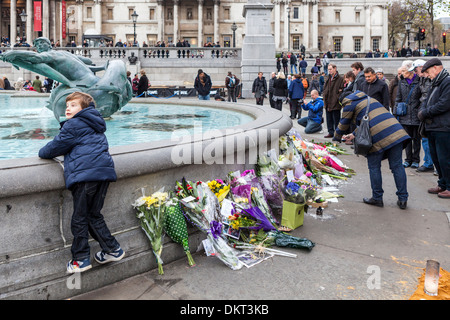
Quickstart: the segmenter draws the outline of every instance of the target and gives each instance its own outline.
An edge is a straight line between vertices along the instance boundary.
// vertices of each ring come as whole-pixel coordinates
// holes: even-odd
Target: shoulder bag
[[[366,112],[361,121],[357,129],[354,140],[354,154],[366,156],[369,152],[372,147],[372,137],[370,133],[370,128],[369,123],[370,119],[369,117],[370,101],[370,97],[368,96],[367,106],[366,108]]]
[[[414,89],[415,85],[416,84],[414,84],[411,89],[405,102],[398,102],[395,111],[395,115],[398,116],[404,116],[407,114],[407,110],[410,97]]]

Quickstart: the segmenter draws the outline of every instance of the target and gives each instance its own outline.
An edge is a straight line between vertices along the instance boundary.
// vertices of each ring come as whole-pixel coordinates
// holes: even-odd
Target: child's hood
[[[82,110],[73,117],[82,121],[88,125],[96,131],[102,133],[106,131],[106,125],[105,121],[99,112],[95,107],[90,105],[89,107]]]

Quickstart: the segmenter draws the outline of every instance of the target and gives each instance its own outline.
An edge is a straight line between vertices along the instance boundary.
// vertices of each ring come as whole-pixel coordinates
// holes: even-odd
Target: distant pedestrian
[[[227,89],[228,93],[228,102],[232,101],[233,102],[237,102],[236,99],[236,87],[237,87],[239,83],[239,79],[231,72],[228,72],[228,74],[226,77],[225,81],[225,85]]]
[[[279,72],[274,82],[273,86],[274,90],[273,99],[275,103],[275,109],[282,111],[282,104],[287,100],[288,94],[288,90],[287,81],[284,73],[283,72]]]
[[[263,105],[264,99],[267,93],[267,85],[265,77],[263,76],[263,72],[259,72],[257,77],[254,81],[252,87],[252,95],[253,93],[256,100],[256,104],[259,105]]]
[[[148,90],[149,82],[144,69],[143,68],[140,72],[141,77],[140,77],[137,90],[137,96],[140,97],[145,97],[147,90]]]
[[[209,75],[208,75],[201,69],[199,69],[198,72],[197,76],[195,79],[194,83],[194,87],[197,91],[199,100],[210,100],[210,92],[212,85],[211,79]]]

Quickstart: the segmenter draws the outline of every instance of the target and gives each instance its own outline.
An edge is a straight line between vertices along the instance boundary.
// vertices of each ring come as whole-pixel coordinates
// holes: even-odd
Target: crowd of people
[[[317,78],[318,74],[314,74],[309,82],[304,73],[305,64],[299,65],[299,70],[295,68],[296,59],[289,55],[293,75],[287,74],[287,63],[277,58],[277,72],[272,72],[268,82],[261,71],[253,82],[252,91],[258,105],[262,105],[267,94],[271,108],[282,110],[283,103],[289,103],[291,119],[296,119],[299,125],[305,127],[305,134],[323,132],[322,125],[325,121],[327,133],[324,137],[339,143],[344,142],[354,148],[354,137],[360,122],[368,107],[373,145],[367,157],[372,189],[372,197],[362,199],[369,205],[383,206],[383,191],[381,183],[381,161],[387,158],[396,183],[398,200],[397,205],[402,209],[406,209],[408,196],[406,184],[406,168],[411,168],[420,173],[433,172],[438,178],[438,186],[428,189],[428,193],[437,194],[439,198],[450,199],[450,121],[450,77],[439,58],[433,58],[427,61],[421,59],[411,60],[407,58],[401,62],[394,78],[389,81],[385,76],[383,70],[365,66],[359,61],[353,63],[350,69],[341,75],[334,63],[327,62],[327,73],[321,72],[323,84]],[[425,154],[421,165],[420,153],[422,148]],[[306,101],[306,91],[311,95],[311,101]],[[302,110],[308,111],[307,116],[301,117]]]

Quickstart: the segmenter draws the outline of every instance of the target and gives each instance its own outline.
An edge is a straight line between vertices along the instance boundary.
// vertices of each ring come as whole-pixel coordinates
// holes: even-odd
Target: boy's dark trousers
[[[99,243],[103,251],[110,252],[117,249],[121,246],[111,234],[100,212],[103,206],[109,184],[109,182],[97,181],[92,182],[82,182],[74,184],[70,189],[73,197],[73,212],[71,224],[71,230],[74,237],[71,250],[73,259],[79,261],[90,257],[90,248],[88,243],[89,233]]]

